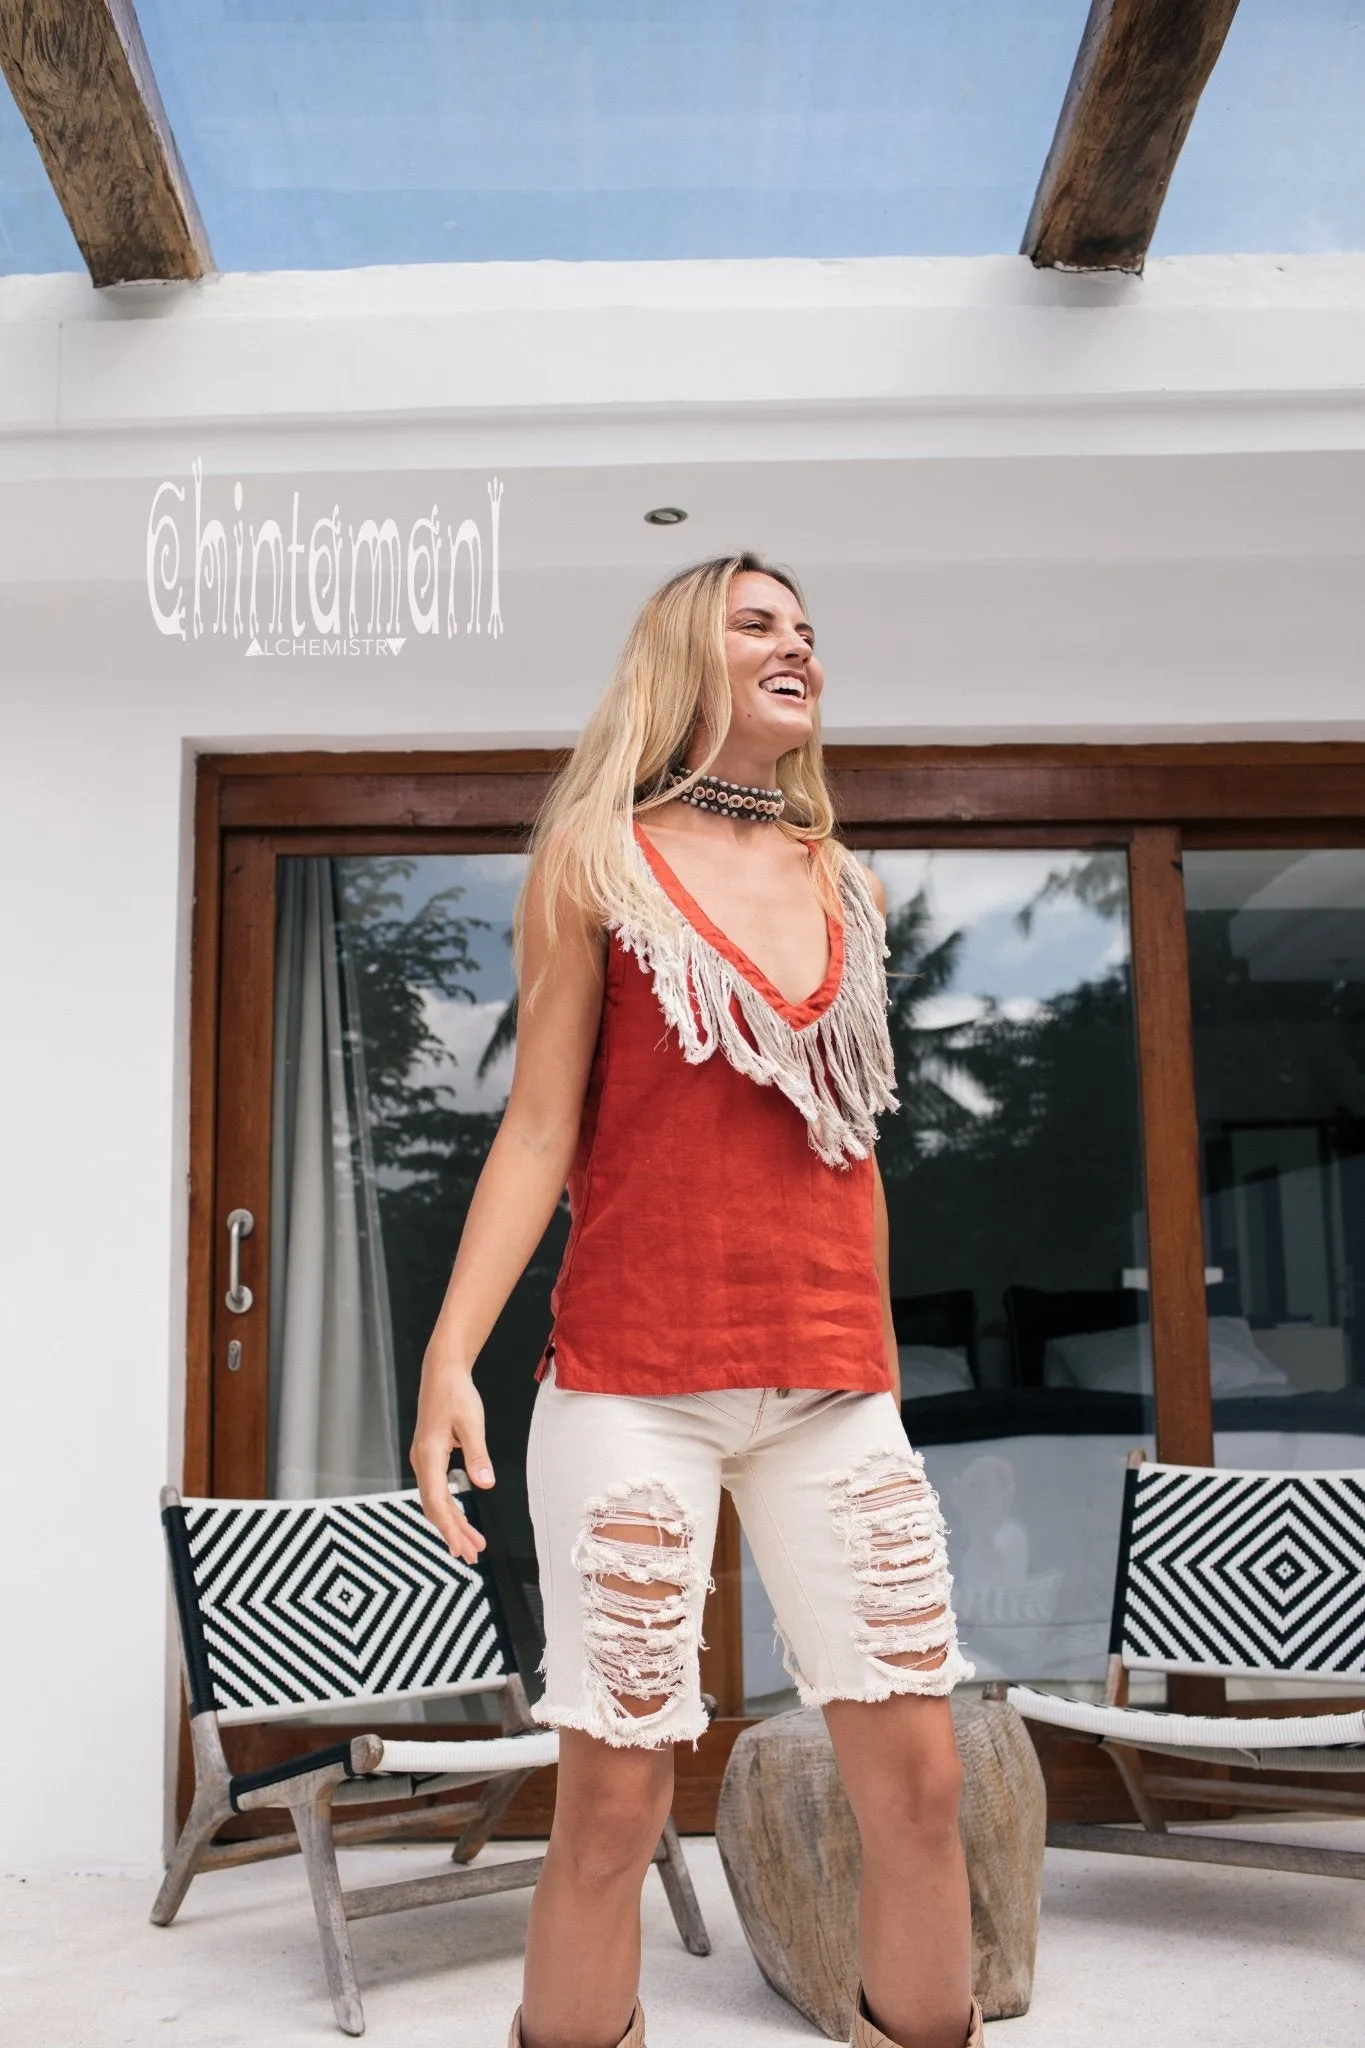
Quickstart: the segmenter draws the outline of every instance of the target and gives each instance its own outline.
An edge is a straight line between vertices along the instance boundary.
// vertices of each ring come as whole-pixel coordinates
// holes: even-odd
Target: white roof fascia
[[[1365,256],[1178,258],[1151,263],[1143,279],[1036,272],[1024,257],[406,266],[362,270],[218,275],[195,284],[94,288],[79,274],[0,279],[0,478],[146,474],[165,466],[190,431],[202,453],[257,471],[336,462],[336,428],[345,426],[347,468],[419,469],[496,460],[503,468],[628,462],[1271,451],[1365,446]]]

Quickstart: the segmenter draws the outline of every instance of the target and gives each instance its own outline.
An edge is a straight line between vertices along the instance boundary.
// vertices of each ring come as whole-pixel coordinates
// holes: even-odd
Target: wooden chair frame
[[[386,1739],[377,1733],[362,1735],[256,1773],[232,1773],[224,1752],[219,1712],[212,1705],[195,1712],[198,1694],[183,1622],[180,1637],[195,1775],[193,1804],[177,1839],[150,1917],[158,1926],[170,1925],[196,1875],[300,1852],[308,1876],[328,1986],[338,2025],[348,2035],[361,2035],[365,2024],[349,1931],[351,1920],[535,1885],[545,1859],[543,1855],[469,1868],[530,1772],[553,1762],[558,1738],[533,1722],[522,1679],[514,1672],[490,1681],[486,1690],[501,1693],[500,1735],[490,1741],[432,1743],[432,1773],[412,1770],[410,1741],[398,1745],[406,1764],[396,1770],[385,1762]],[[342,1888],[335,1849],[421,1833],[437,1816],[462,1828],[451,1852],[452,1870],[366,1887]],[[684,1945],[694,1955],[710,1954],[711,1946],[674,1821],[670,1815],[652,1856]],[[227,1843],[214,1842],[219,1828],[237,1815],[276,1809],[287,1811],[292,1832]],[[384,1813],[337,1821],[334,1810],[383,1805]],[[482,1767],[451,1770],[452,1753],[467,1748]],[[182,1506],[178,1490],[167,1486],[160,1497],[163,1510]],[[516,1757],[516,1745],[529,1745],[525,1766]]]
[[[1181,1755],[1209,1763],[1215,1760],[1203,1744],[1191,1740],[1182,1751],[1180,1722],[1189,1718],[1173,1713],[1168,1744],[1132,1742],[1049,1723],[1055,1735],[1100,1749],[1112,1760],[1142,1827],[1092,1823],[1050,1822],[1046,1835],[1049,1846],[1365,1879],[1365,1852],[1171,1832],[1166,1807],[1198,1801],[1233,1809],[1365,1817],[1365,1749],[1300,1748],[1256,1759],[1231,1738],[1238,1720],[1228,1715],[1228,1754],[1225,1765],[1277,1773],[1267,1783],[1172,1772],[1168,1760]],[[1121,1651],[1110,1651],[1103,1708],[1128,1708],[1130,1672]],[[1340,1789],[1278,1781],[1324,1771],[1358,1779],[1358,1784]],[[1008,1699],[1028,1715],[1025,1689],[994,1681],[984,1689],[986,1698]],[[1121,1550],[1116,1583],[1116,1610],[1122,1598],[1126,1561]],[[1128,1471],[1146,1463],[1146,1452],[1137,1448],[1128,1454]],[[1148,1757],[1166,1760],[1167,1768],[1149,1766]]]

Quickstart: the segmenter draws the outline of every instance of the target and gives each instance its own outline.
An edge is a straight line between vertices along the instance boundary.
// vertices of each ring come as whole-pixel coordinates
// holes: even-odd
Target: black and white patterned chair
[[[423,1514],[416,1491],[308,1502],[184,1500],[169,1487],[162,1493],[162,1514],[177,1609],[195,1769],[195,1797],[151,1914],[154,1924],[169,1925],[196,1874],[300,1850],[307,1870],[336,2018],[348,2035],[365,2030],[347,1923],[351,1919],[535,1884],[541,1856],[342,1891],[334,1847],[421,1831],[441,1808],[462,1827],[452,1855],[457,1866],[468,1865],[529,1773],[557,1761],[559,1736],[533,1724],[489,1571],[454,1560]],[[369,1733],[252,1773],[232,1774],[224,1756],[221,1727],[281,1719],[323,1708],[446,1698],[499,1691],[502,1733],[487,1739],[416,1741]],[[654,1855],[683,1943],[696,1955],[711,1948],[671,1817]],[[215,1845],[213,1836],[234,1814],[287,1808],[296,1834]],[[407,1801],[408,1810],[333,1823],[333,1809]],[[447,1796],[480,1785],[482,1794],[446,1805]],[[473,1519],[476,1496],[463,1500]]]
[[[1365,1679],[1365,1472],[1250,1472],[1150,1464],[1139,1450],[1130,1454],[1126,1476],[1105,1702],[1097,1704],[1057,1697],[1020,1685],[990,1687],[1028,1718],[1105,1749],[1117,1767],[1144,1828],[1053,1823],[1048,1844],[1365,1878],[1365,1852],[1168,1832],[1162,1806],[1191,1798],[1227,1807],[1365,1815],[1365,1711],[1276,1716],[1190,1715],[1128,1706],[1130,1672],[1188,1673],[1317,1681]],[[1159,1770],[1163,1757],[1268,1773],[1268,1781],[1177,1775]],[[1337,1773],[1360,1780],[1326,1791],[1292,1780],[1299,1773]]]

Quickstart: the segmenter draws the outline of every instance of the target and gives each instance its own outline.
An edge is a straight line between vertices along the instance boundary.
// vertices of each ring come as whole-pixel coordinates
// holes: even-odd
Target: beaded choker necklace
[[[674,771],[665,786],[675,793],[678,800],[714,814],[737,817],[753,822],[777,822],[785,811],[786,800],[781,789],[738,785],[709,774],[700,775],[685,789],[678,786],[689,780],[687,771]]]

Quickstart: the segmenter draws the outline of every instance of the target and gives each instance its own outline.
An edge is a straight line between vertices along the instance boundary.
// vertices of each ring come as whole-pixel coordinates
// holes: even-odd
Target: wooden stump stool
[[[857,1909],[860,1855],[856,1824],[840,1783],[822,1713],[809,1709],[773,1717],[744,1731],[735,1744],[724,1775],[717,1812],[717,1844],[750,1950],[769,1984],[832,2040],[848,2041],[857,1976]],[[952,1712],[964,1769],[961,1827],[971,1890],[974,1989],[988,2019],[1020,2015],[1029,2007],[1037,1936],[1045,1830],[1045,1793],[1035,1750],[1020,1716],[1005,1702],[953,1697]]]

